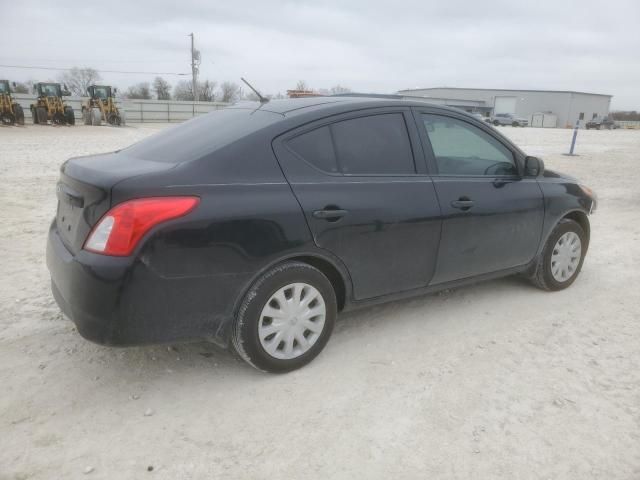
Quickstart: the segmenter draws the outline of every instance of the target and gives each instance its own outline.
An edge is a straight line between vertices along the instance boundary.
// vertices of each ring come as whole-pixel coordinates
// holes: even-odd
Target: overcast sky
[[[4,22],[0,31],[0,64],[64,67],[88,66],[101,70],[129,70],[155,72],[190,72],[189,33],[193,31],[202,57],[201,78],[220,82],[245,76],[264,93],[284,92],[302,79],[313,88],[327,88],[339,84],[361,92],[392,93],[400,89],[437,86],[576,90],[614,95],[612,108],[640,110],[640,0],[561,1],[423,0],[414,2],[388,1],[282,1],[108,0],[100,3],[87,0],[0,0]],[[14,81],[56,79],[60,72],[0,67],[0,77]],[[142,81],[152,81],[154,75],[101,74],[104,82],[123,87]],[[172,85],[182,77],[164,76]]]

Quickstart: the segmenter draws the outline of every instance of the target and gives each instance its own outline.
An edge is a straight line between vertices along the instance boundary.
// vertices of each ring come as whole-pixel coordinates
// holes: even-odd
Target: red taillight
[[[114,256],[127,256],[131,254],[142,237],[153,227],[163,222],[183,216],[193,210],[199,202],[199,197],[153,197],[127,201],[117,205],[107,212],[92,230],[85,243],[84,249],[97,253]]]

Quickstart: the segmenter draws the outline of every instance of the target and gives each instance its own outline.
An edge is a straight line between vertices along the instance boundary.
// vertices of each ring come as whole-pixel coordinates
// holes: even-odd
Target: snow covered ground
[[[208,343],[127,349],[101,348],[82,339],[69,321],[62,317],[51,296],[44,258],[46,232],[56,207],[55,188],[59,165],[70,156],[106,151],[125,146],[166,126],[94,127],[0,127],[0,479],[104,478],[113,479],[289,478],[348,479],[456,478],[463,479],[639,479],[640,467],[640,131],[580,131],[576,157],[566,157],[572,131],[500,128],[530,154],[542,156],[547,166],[577,176],[598,193],[601,202],[592,222],[592,241],[581,276],[570,289],[556,293],[541,292],[518,278],[504,279],[342,315],[328,347],[310,366],[285,376],[262,374]]]

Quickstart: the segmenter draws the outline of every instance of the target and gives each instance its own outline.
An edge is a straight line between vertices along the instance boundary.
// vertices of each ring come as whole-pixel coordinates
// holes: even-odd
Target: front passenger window
[[[491,136],[480,129],[464,121],[449,117],[427,114],[421,115],[432,147],[439,175],[492,176],[518,175],[512,152]]]

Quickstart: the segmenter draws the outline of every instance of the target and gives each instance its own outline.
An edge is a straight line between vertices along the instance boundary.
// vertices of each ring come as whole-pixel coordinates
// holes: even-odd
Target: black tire
[[[69,125],[75,125],[75,117],[74,112],[72,107],[64,107],[64,118],[65,122]]]
[[[241,358],[257,369],[274,373],[283,373],[297,369],[305,365],[315,358],[325,346],[331,335],[337,314],[337,303],[334,290],[330,282],[324,274],[316,268],[304,263],[289,261],[276,266],[261,276],[253,285],[246,294],[240,306],[232,329],[231,338],[234,348]],[[308,351],[293,359],[279,359],[272,356],[262,347],[258,334],[258,327],[262,310],[273,294],[283,287],[296,282],[303,282],[315,288],[322,296],[326,309],[324,326],[318,338]]]
[[[512,127],[518,127],[519,125],[519,123],[514,121],[513,123],[512,121]]]
[[[500,122],[496,120],[494,120],[493,123],[494,126],[499,126],[500,124]]]
[[[583,228],[578,223],[573,220],[567,219],[562,219],[556,226],[547,240],[543,252],[539,257],[535,266],[531,279],[534,285],[544,290],[551,291],[556,291],[564,289],[570,286],[577,278],[581,270],[588,247],[589,240]],[[555,279],[551,271],[553,250],[561,236],[568,232],[573,232],[577,234],[580,239],[581,245],[581,256],[577,267],[571,276],[565,281],[561,282]]]
[[[16,121],[17,125],[24,125],[25,121],[24,112],[22,106],[18,104],[13,104]]]
[[[52,123],[56,125],[64,125],[66,122],[65,118],[65,114],[60,112],[56,112],[55,114],[54,112],[52,119]]]
[[[91,125],[96,126],[100,126],[102,123],[102,113],[100,109],[96,107],[92,108],[91,108],[89,113],[91,120]]]
[[[114,113],[111,113],[108,118],[108,122],[110,125],[119,126],[121,125],[121,120],[120,116]]]
[[[42,107],[37,107],[36,111],[38,122],[38,124],[42,124],[46,125],[48,121],[48,113],[46,108]]]
[[[0,114],[0,122],[2,125],[9,126],[13,125],[15,122],[15,116],[11,113],[8,111]]]

